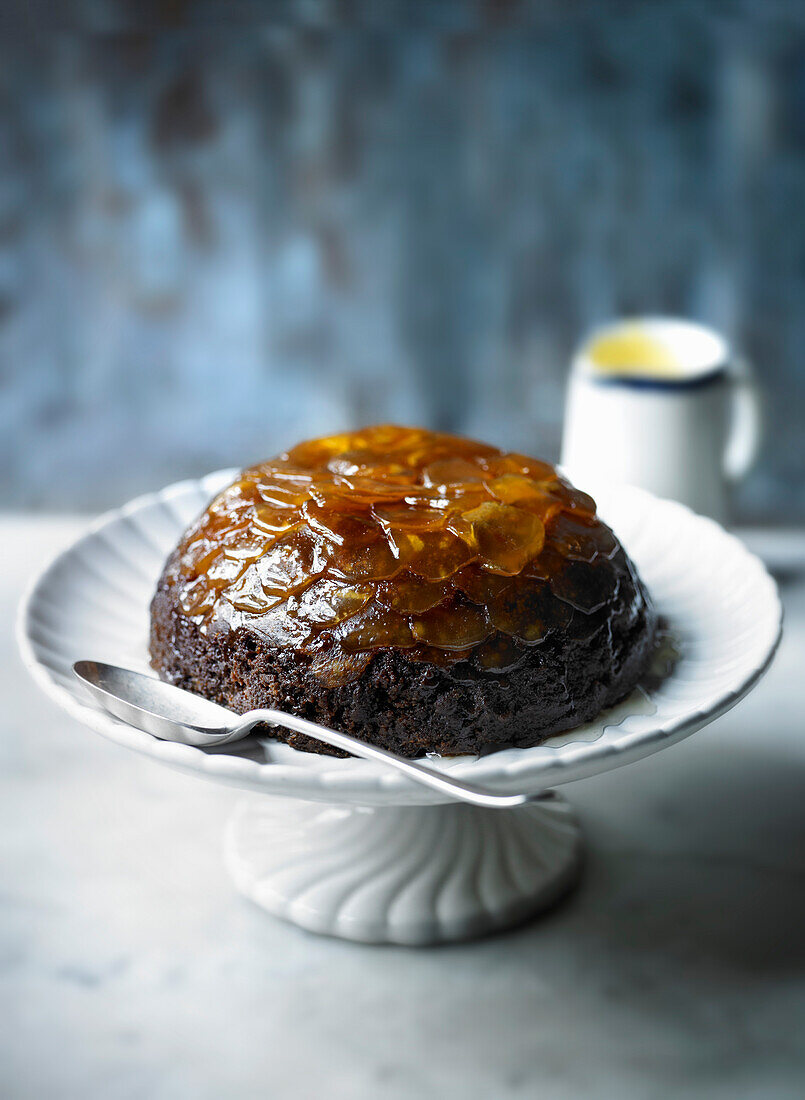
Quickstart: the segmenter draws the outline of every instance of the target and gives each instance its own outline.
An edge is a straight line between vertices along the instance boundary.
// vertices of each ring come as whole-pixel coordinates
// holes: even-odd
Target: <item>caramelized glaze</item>
[[[310,652],[312,669],[330,683],[359,675],[375,649],[388,646],[403,648],[415,659],[451,663],[470,657],[481,670],[505,671],[552,630],[566,629],[575,615],[590,616],[616,594],[618,572],[609,564],[620,544],[596,516],[594,500],[574,488],[545,462],[450,435],[393,426],[381,426],[306,442],[275,458],[248,469],[214,501],[183,538],[174,560],[170,583],[179,584],[181,611],[202,630],[248,626],[273,642]]]

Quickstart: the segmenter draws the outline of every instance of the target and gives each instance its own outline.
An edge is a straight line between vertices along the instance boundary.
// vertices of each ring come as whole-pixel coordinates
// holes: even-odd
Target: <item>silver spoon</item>
[[[534,795],[518,794],[497,794],[432,769],[422,764],[292,714],[272,709],[255,709],[241,716],[202,697],[144,674],[101,662],[82,660],[73,665],[74,673],[102,708],[126,723],[164,740],[199,746],[219,745],[243,738],[258,723],[281,725],[363,758],[377,761],[401,772],[417,782],[454,798],[487,808],[511,808],[553,797],[550,791]]]

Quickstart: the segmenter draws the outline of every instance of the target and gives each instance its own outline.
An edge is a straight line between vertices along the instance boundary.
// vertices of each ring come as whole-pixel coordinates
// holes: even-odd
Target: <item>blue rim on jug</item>
[[[585,341],[574,358],[574,369],[593,382],[606,386],[616,385],[639,389],[685,390],[709,385],[724,378],[728,371],[729,355],[727,343],[718,333],[704,325],[683,319],[649,316],[622,319],[595,330]]]

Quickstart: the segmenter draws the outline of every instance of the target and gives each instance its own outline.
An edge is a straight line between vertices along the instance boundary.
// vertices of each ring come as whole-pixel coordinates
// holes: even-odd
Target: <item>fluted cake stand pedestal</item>
[[[236,473],[230,469],[143,497],[103,517],[37,578],[21,605],[18,633],[22,656],[38,683],[73,716],[111,740],[174,767],[254,792],[237,809],[224,838],[226,862],[239,890],[264,909],[312,931],[364,942],[430,944],[481,935],[523,921],[555,903],[578,879],[582,840],[573,811],[554,791],[557,785],[615,768],[680,741],[732,707],[757,683],[773,657],[781,631],[781,609],[775,585],[759,560],[713,522],[636,489],[604,489],[596,494],[601,514],[614,529],[638,567],[666,624],[676,658],[662,674],[596,721],[535,748],[502,750],[484,757],[437,760],[432,763],[500,791],[548,792],[545,800],[516,810],[489,810],[440,801],[440,796],[368,761],[317,756],[255,738],[211,751],[160,741],[96,709],[70,672],[73,661],[89,657],[147,671],[148,605],[165,558],[186,526]]]
[[[225,849],[227,864],[239,891],[266,910],[311,931],[372,943],[430,944],[478,936],[518,923],[554,903],[577,881],[581,854],[579,826],[567,802],[561,798],[504,812],[460,804],[417,807],[367,807],[317,806],[297,800],[286,804],[266,799],[243,801],[228,824]]]

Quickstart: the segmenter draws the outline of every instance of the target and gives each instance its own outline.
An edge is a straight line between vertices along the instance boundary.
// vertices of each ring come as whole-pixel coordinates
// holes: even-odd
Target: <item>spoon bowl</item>
[[[244,734],[232,732],[237,716],[231,711],[207,699],[150,676],[117,666],[92,660],[80,660],[73,665],[74,673],[101,706],[116,717],[161,739],[191,745],[210,746],[237,739]]]

